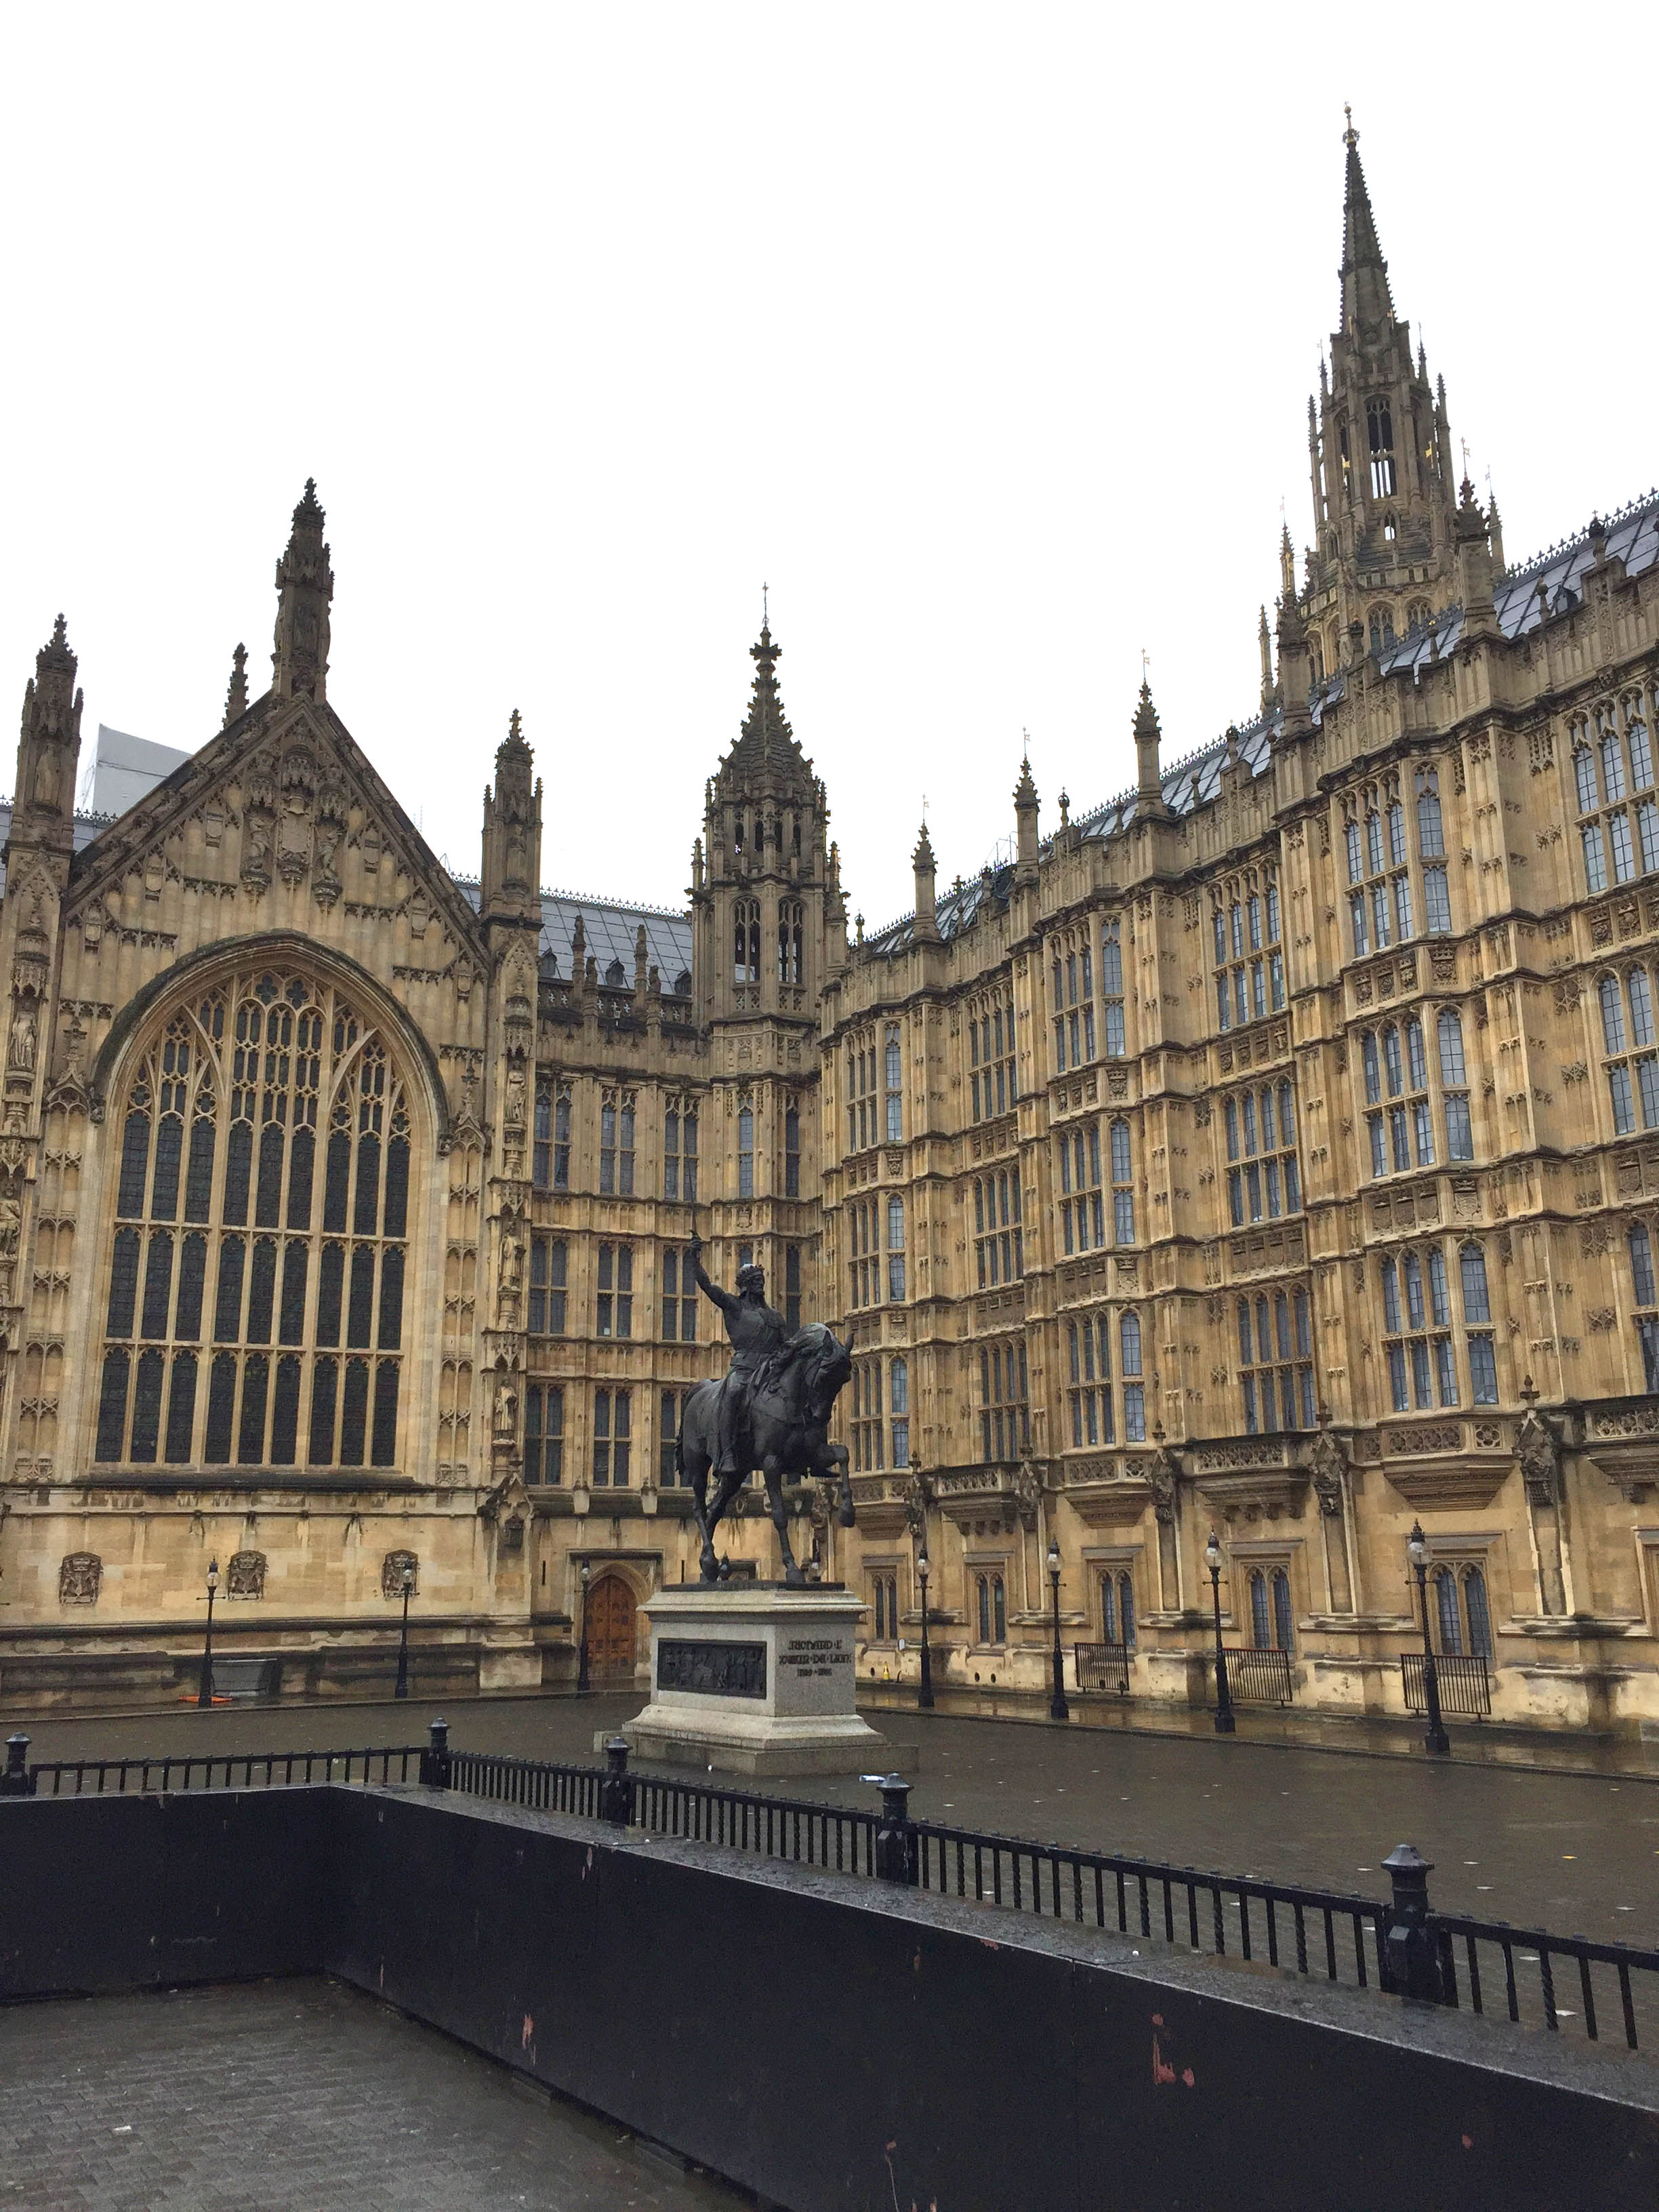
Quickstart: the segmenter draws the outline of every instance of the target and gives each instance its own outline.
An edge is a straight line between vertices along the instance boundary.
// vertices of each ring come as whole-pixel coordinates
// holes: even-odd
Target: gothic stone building
[[[176,1698],[199,1651],[210,1559],[229,1677],[321,1692],[386,1683],[407,1566],[418,1685],[568,1684],[584,1607],[595,1668],[627,1679],[644,1657],[638,1601],[696,1565],[672,1444],[684,1391],[725,1356],[685,1263],[694,1227],[718,1278],[758,1257],[781,1305],[852,1334],[855,1373],[839,1410],[860,1510],[852,1533],[797,1500],[821,1567],[867,1599],[861,1676],[914,1675],[925,1538],[936,1667],[952,1684],[1018,1692],[1044,1680],[1051,1540],[1065,1635],[1139,1698],[1206,1698],[1213,1529],[1230,1642],[1263,1653],[1245,1683],[1329,1711],[1401,1711],[1417,1635],[1407,1535],[1422,1523],[1431,1634],[1497,1717],[1605,1727],[1659,1716],[1659,498],[1638,503],[1521,568],[1505,568],[1496,509],[1456,483],[1446,396],[1396,312],[1351,131],[1338,328],[1309,420],[1313,528],[1299,581],[1288,536],[1258,718],[1172,765],[1143,685],[1133,793],[1043,834],[1029,769],[1014,790],[1014,858],[940,894],[924,829],[908,918],[850,943],[824,790],[788,727],[763,627],[743,732],[708,784],[688,911],[633,909],[542,892],[542,793],[515,716],[485,799],[480,879],[447,875],[327,702],[330,558],[309,487],[281,564],[271,686],[250,702],[240,653],[222,731],[120,819],[75,817],[80,702],[61,622],[26,693],[0,932],[9,1000],[0,1121],[0,1690],[13,1712],[81,1695]],[[732,1528],[733,1571],[770,1572],[773,1531],[754,1515]]]

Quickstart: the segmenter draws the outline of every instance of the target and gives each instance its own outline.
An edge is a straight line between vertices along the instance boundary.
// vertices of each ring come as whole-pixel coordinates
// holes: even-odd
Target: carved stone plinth
[[[643,1606],[652,1628],[652,1699],[621,1732],[642,1759],[760,1777],[892,1771],[916,1757],[888,1741],[855,1713],[854,1649],[865,1604],[842,1587],[725,1584],[669,1586]]]

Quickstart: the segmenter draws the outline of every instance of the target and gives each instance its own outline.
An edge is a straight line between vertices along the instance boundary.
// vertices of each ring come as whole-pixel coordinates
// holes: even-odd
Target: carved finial
[[[245,644],[240,642],[234,650],[232,675],[229,680],[222,727],[228,727],[246,712],[248,703],[246,676],[246,649]]]
[[[1519,1395],[1530,1409],[1535,1403],[1540,1395],[1534,1383],[1534,1380],[1529,1373],[1525,1376]]]
[[[293,511],[290,540],[276,568],[279,600],[273,656],[273,689],[279,698],[312,696],[319,701],[325,697],[330,638],[329,609],[334,581],[330,567],[330,550],[323,538],[325,514],[316,497],[314,480],[307,477],[302,498]]]
[[[1060,826],[1063,829],[1069,827],[1069,798],[1066,791],[1063,787],[1058,800]]]
[[[1350,149],[1357,144],[1358,134],[1352,125],[1352,106],[1345,102],[1345,116],[1346,126],[1344,136],[1344,143]]]

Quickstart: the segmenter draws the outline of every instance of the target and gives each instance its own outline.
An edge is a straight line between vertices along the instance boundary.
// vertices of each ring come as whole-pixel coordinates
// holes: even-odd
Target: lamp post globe
[[[924,1539],[915,1563],[921,1596],[921,1626],[920,1687],[918,1701],[919,1709],[932,1710],[934,1706],[928,1626],[928,1590],[930,1565]]]
[[[1048,1549],[1047,1562],[1052,1592],[1053,1630],[1051,1719],[1065,1722],[1069,1719],[1069,1707],[1065,1695],[1063,1674],[1064,1662],[1060,1637],[1059,1596],[1061,1562],[1057,1540],[1051,1535]]]
[[[405,1699],[409,1693],[408,1663],[409,1607],[415,1583],[413,1563],[406,1559],[403,1564],[400,1577],[402,1610],[398,1669],[394,1693],[396,1699]]]
[[[199,1708],[210,1708],[213,1699],[212,1638],[213,1607],[219,1582],[219,1570],[216,1558],[210,1559],[206,1575],[207,1614],[204,1644],[197,1702]]]
[[[1223,1644],[1219,1597],[1219,1581],[1224,1556],[1214,1528],[1211,1529],[1203,1555],[1212,1579],[1217,1691],[1214,1725],[1217,1733],[1236,1733],[1236,1718],[1232,1705],[1227,1672],[1225,1650]]]
[[[1424,1738],[1425,1749],[1432,1755],[1449,1756],[1449,1739],[1443,1723],[1440,1702],[1437,1668],[1431,1636],[1426,1594],[1426,1578],[1430,1551],[1419,1520],[1414,1522],[1407,1540],[1407,1555],[1417,1581],[1424,1650],[1423,1682],[1428,1725]]]
[[[589,1656],[586,1610],[588,1588],[591,1577],[591,1565],[585,1559],[580,1564],[580,1612],[578,1678],[576,1687],[578,1695],[588,1693],[590,1687]]]

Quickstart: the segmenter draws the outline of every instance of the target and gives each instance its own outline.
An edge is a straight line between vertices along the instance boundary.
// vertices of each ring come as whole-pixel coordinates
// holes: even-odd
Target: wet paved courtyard
[[[1381,1896],[1389,1887],[1380,1863],[1398,1842],[1411,1841],[1435,1864],[1430,1893],[1445,1909],[1659,1948],[1659,1783],[1632,1773],[1566,1775],[1427,1759],[1359,1758],[1236,1738],[1173,1740],[1096,1729],[872,1710],[867,1717],[891,1739],[921,1747],[911,1809],[944,1823]],[[417,1742],[424,1737],[428,1706],[414,1699],[404,1705],[189,1710],[118,1719],[30,1720],[31,1759],[202,1749],[259,1749]],[[617,1696],[467,1700],[447,1708],[456,1746],[527,1757],[592,1762],[594,1731],[613,1728],[641,1708],[641,1693]],[[877,1793],[855,1778],[769,1784],[770,1794],[873,1807]]]
[[[0,2205],[40,2212],[724,2212],[755,2201],[615,2124],[539,2089],[495,2063],[339,1984],[319,1979],[0,2007]]]

